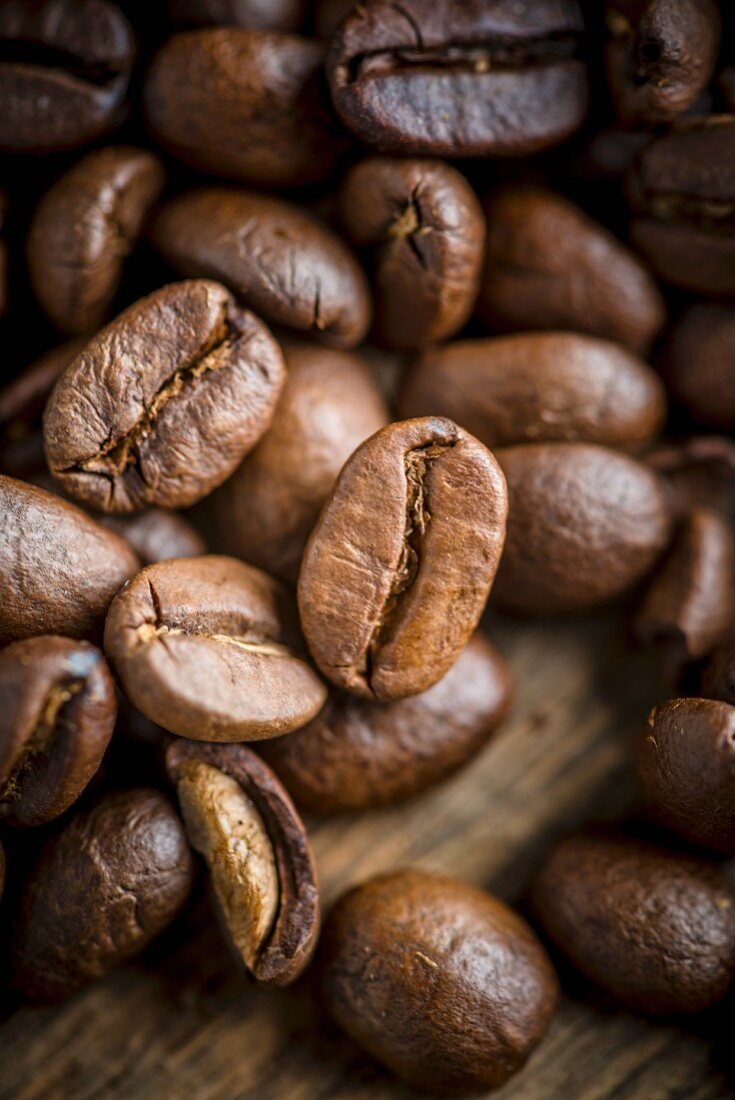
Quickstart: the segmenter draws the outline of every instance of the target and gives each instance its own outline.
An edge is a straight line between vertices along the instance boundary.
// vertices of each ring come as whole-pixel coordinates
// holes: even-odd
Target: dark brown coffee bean
[[[305,209],[266,195],[220,188],[204,188],[184,193],[163,205],[152,226],[152,236],[155,246],[178,273],[186,276],[215,278],[227,286],[244,305],[257,311],[266,321],[312,335],[321,342],[339,347],[352,347],[363,341],[370,322],[371,306],[367,281],[355,257],[335,234]]]
[[[316,870],[305,829],[287,793],[267,766],[251,751],[240,745],[215,746],[176,741],[168,749],[166,759],[168,772],[175,785],[189,841],[204,858],[210,873],[214,896],[232,945],[248,971],[259,984],[285,986],[297,979],[310,962],[319,934],[320,912]]]
[[[735,307],[711,302],[701,302],[688,307],[682,314],[671,332],[665,357],[666,374],[674,397],[695,419],[708,426],[720,429],[735,429]]]
[[[735,638],[731,637],[714,652],[702,672],[701,679],[701,693],[706,697],[723,701],[735,705]]]
[[[128,578],[134,575],[139,566],[137,557],[122,539],[101,527],[76,507],[43,490],[0,475],[0,592],[0,645],[40,634],[62,634],[75,638],[98,638],[111,599]]]
[[[634,215],[630,230],[633,242],[644,253],[660,276],[674,285],[702,294],[735,294],[735,116],[724,115],[689,119],[678,123],[640,153],[629,179],[629,191]]]
[[[682,698],[669,701],[651,711],[646,728],[641,731],[636,748],[636,769],[647,805],[659,822],[691,842],[718,851],[735,854],[735,708],[724,702],[698,698]]]
[[[266,327],[252,314],[238,308],[225,288],[214,282],[199,280],[168,285],[132,305],[97,335],[60,378],[48,403],[43,422],[48,467],[66,492],[90,506],[109,512],[127,512],[149,505],[177,508],[195,503],[226,479],[268,427],[286,374],[280,349]]]
[[[495,586],[498,602],[509,608],[536,613],[574,611],[595,606],[623,593],[648,573],[669,542],[671,524],[669,506],[661,480],[644,465],[611,449],[589,444],[523,444],[496,453],[508,483],[509,515],[506,545]]]
[[[151,564],[175,558],[195,557],[206,553],[206,546],[202,537],[188,521],[178,514],[160,509],[153,508],[133,515],[118,516],[101,514],[96,517],[99,523],[123,537],[135,551],[143,565]]]
[[[558,981],[548,957],[528,925],[501,901],[466,883],[415,868],[381,876],[344,894],[326,920],[320,953],[323,986],[327,1007],[337,1022],[358,1044],[415,1087],[457,1095],[499,1087],[520,1070],[545,1034],[557,1003]]]
[[[69,334],[86,334],[99,328],[106,318],[120,283],[124,261],[135,245],[147,212],[164,187],[164,171],[159,159],[147,151],[126,147],[110,147],[89,153],[60,178],[40,201],[30,226],[27,250],[29,276],[39,302],[56,327]]]
[[[504,479],[490,451],[451,421],[440,418],[422,418],[388,425],[360,446],[344,466],[305,549],[298,588],[302,628],[317,666],[333,683],[356,694],[385,701],[423,692],[447,673],[478,624],[498,566],[505,535],[507,500]]]
[[[19,641],[0,651],[0,818],[14,826],[39,826],[65,812],[78,798],[97,771],[113,732],[117,708],[114,684],[102,652],[87,643],[49,635]]]
[[[735,522],[735,440],[728,437],[714,436],[694,436],[686,440],[662,443],[646,455],[646,463],[663,476],[674,512],[680,518],[686,517],[692,508],[700,505],[720,512]]]
[[[225,25],[253,29],[295,31],[301,27],[305,14],[305,0],[169,0],[169,14],[175,26],[192,27],[215,25]]]
[[[449,338],[463,327],[475,305],[484,253],[484,219],[477,198],[464,177],[450,166],[437,161],[374,157],[356,164],[344,181],[339,198],[341,223],[348,237],[357,248],[371,251],[376,305],[375,329],[380,342],[391,348],[410,348]]]
[[[277,773],[301,809],[323,815],[362,810],[407,799],[455,772],[484,746],[509,708],[512,694],[510,671],[501,656],[480,634],[475,634],[447,674],[430,689],[412,698],[381,704],[334,691],[318,716],[298,732],[263,744],[258,750]]]
[[[327,59],[327,72],[336,109],[348,127],[364,142],[400,154],[451,156],[526,155],[562,140],[581,126],[587,107],[588,95],[586,67],[577,56],[578,39],[584,25],[577,0],[538,0],[534,5],[488,4],[483,0],[407,0],[398,7],[389,0],[375,0],[368,6],[358,4],[334,34]]]
[[[645,353],[665,321],[665,306],[655,282],[636,256],[602,226],[565,198],[541,187],[504,188],[490,195],[484,205],[487,221],[487,256],[478,305],[478,316],[490,327],[498,332],[534,329],[569,329],[606,338]]]
[[[300,641],[288,592],[275,580],[258,570],[226,556],[207,556],[167,561],[146,567],[122,590],[110,608],[105,629],[105,651],[111,659],[128,697],[144,715],[171,732],[203,741],[245,741],[277,736],[300,727],[316,715],[326,700],[326,689],[299,653]]]
[[[388,422],[389,412],[372,373],[362,360],[348,353],[308,347],[286,348],[287,379],[272,422],[265,436],[216,495],[215,506],[220,547],[226,552],[294,583],[297,579],[304,546],[343,465],[358,445]]]
[[[684,664],[704,657],[725,638],[735,623],[735,531],[730,522],[716,512],[703,508],[695,508],[681,526],[667,557],[650,584],[635,620],[636,633],[641,640],[660,649],[665,662],[671,672],[679,672]]]
[[[720,868],[705,861],[686,857],[625,837],[592,834],[571,836],[554,848],[534,886],[534,910],[544,930],[578,969],[630,1009],[653,1014],[695,1013],[723,998],[735,975],[735,891]]]
[[[601,443],[628,450],[639,449],[661,430],[666,413],[665,392],[658,376],[630,352],[606,341],[576,333],[529,333],[490,339],[462,341],[428,350],[417,360],[407,378],[400,401],[400,411],[404,416],[445,415],[462,425],[489,447],[528,442],[575,440]]]
[[[132,30],[117,5],[101,0],[5,0],[0,6],[0,101],[3,105],[0,121],[0,150],[10,152],[45,153],[74,148],[99,138],[123,119],[123,106],[135,52]]]
[[[721,26],[716,0],[608,0],[605,18],[610,37],[605,56],[607,76],[616,113],[620,122],[627,126],[653,126],[671,121],[693,104],[712,77],[719,50]]]
[[[104,796],[89,812],[77,814],[59,836],[48,842],[23,886],[19,917],[12,946],[16,985],[29,1000],[40,1002],[58,1001],[143,950],[175,917],[187,900],[194,874],[193,860],[180,821],[167,800],[156,790],[137,789]]]
[[[322,72],[324,44],[293,35],[228,28],[214,28],[180,34],[169,39],[155,57],[147,76],[143,95],[149,124],[161,145],[191,167],[221,176],[271,187],[294,186],[318,182],[328,177],[347,145],[332,112]]]

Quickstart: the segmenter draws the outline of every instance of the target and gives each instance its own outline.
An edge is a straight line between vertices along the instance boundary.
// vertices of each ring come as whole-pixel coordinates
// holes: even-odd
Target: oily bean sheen
[[[661,480],[644,465],[611,449],[591,444],[522,444],[496,453],[508,483],[509,515],[506,546],[495,585],[498,602],[511,609],[533,612],[557,612],[583,610],[618,596],[647,574],[668,544],[671,524],[668,501]]]
[[[388,410],[371,370],[359,357],[344,352],[306,347],[286,348],[287,379],[270,427],[261,441],[214,497],[220,549],[293,583],[297,580],[304,546],[341,469],[356,447],[389,421]]]
[[[117,710],[114,682],[102,653],[91,644],[57,636],[47,635],[19,641],[0,651],[0,818],[14,826],[38,826],[60,815],[74,803],[98,769],[113,732]]]
[[[159,144],[190,166],[219,176],[272,187],[304,185],[325,180],[348,145],[332,113],[322,71],[324,44],[294,35],[225,27],[186,32],[169,39],[151,63],[144,89],[144,102],[149,124]]]
[[[639,449],[661,430],[666,412],[665,392],[658,376],[633,354],[607,341],[575,333],[531,333],[486,339],[462,341],[427,350],[415,363],[405,382],[399,411],[406,416],[422,416],[432,413],[450,417],[490,447],[520,443],[564,440],[596,442],[628,450]]]
[[[213,25],[225,25],[256,29],[290,31],[298,30],[305,16],[305,0],[169,0],[169,14],[174,25],[189,27]]]
[[[56,327],[69,334],[86,334],[100,327],[106,317],[119,285],[124,260],[134,247],[147,212],[162,190],[164,182],[163,168],[158,158],[143,150],[126,147],[112,147],[91,152],[57,180],[37,206],[30,228],[27,249],[29,275],[38,300]]]
[[[495,331],[567,329],[606,338],[645,353],[665,321],[665,306],[655,282],[638,258],[613,235],[567,199],[541,187],[527,186],[496,190],[484,202],[487,225],[487,252],[477,311],[481,320]]]
[[[520,1070],[547,1030],[558,996],[557,978],[548,957],[528,925],[503,903],[481,890],[452,878],[409,869],[385,875],[353,889],[342,897],[326,921],[320,954],[322,983],[328,1009],[339,1025],[360,1045],[415,1087],[458,1096],[498,1087]]]
[[[693,507],[701,505],[719,512],[735,523],[735,441],[731,437],[710,435],[706,436],[693,436],[685,440],[662,443],[646,455],[646,463],[663,476],[675,515],[679,518],[686,517]]]
[[[167,799],[155,790],[136,789],[103,796],[90,811],[76,815],[59,835],[47,843],[24,884],[12,949],[16,985],[30,1001],[55,1002],[110,971],[115,965],[137,954],[174,919],[188,897],[194,874],[193,860],[181,823]]]
[[[693,104],[712,77],[719,50],[721,25],[716,0],[608,0],[605,17],[610,36],[605,57],[607,76],[617,117],[624,126],[653,126],[671,121]]]
[[[117,591],[138,569],[138,558],[124,540],[103,528],[74,506],[43,490],[5,476],[0,476],[0,593],[0,645],[40,634],[63,634],[75,638],[98,637],[110,602]]]
[[[296,980],[310,962],[319,934],[320,912],[315,864],[304,826],[283,786],[258,756],[242,745],[205,745],[178,740],[169,746],[166,756],[167,770],[176,788],[189,840],[208,864],[214,895],[233,949],[258,984],[284,986]]]
[[[722,870],[706,861],[686,857],[625,837],[592,834],[569,837],[555,848],[534,884],[533,899],[537,918],[551,939],[580,971],[631,1010],[654,1014],[697,1013],[724,997],[735,974],[735,891]]]
[[[483,258],[484,219],[478,200],[462,174],[440,161],[374,157],[365,159],[352,169],[342,186],[339,198],[341,223],[349,239],[372,260],[376,312],[375,333],[384,345],[394,348],[412,348],[450,337],[468,321],[476,299]]]
[[[533,4],[504,0],[489,4],[484,0],[407,0],[399,6],[387,0],[375,0],[370,5],[357,5],[334,34],[327,59],[327,71],[335,107],[345,123],[361,140],[391,153],[451,156],[526,155],[562,140],[578,128],[586,112],[588,96],[586,67],[577,56],[577,43],[584,24],[577,0],[537,0]]]
[[[152,226],[152,238],[157,249],[180,275],[213,278],[224,283],[243,304],[253,309],[268,322],[284,326],[312,336],[324,343],[339,347],[352,347],[363,340],[370,322],[370,295],[365,277],[353,254],[327,226],[301,207],[255,192],[217,188],[202,188],[179,195],[161,208]]]
[[[412,698],[383,704],[334,691],[318,716],[298,732],[263,744],[259,749],[302,809],[322,815],[364,810],[406,799],[452,774],[484,746],[509,707],[512,689],[509,669],[500,655],[480,634],[475,634],[447,674],[430,689]]]
[[[123,119],[123,106],[135,51],[132,29],[116,4],[101,0],[5,0],[0,5],[0,103],[0,151],[23,153],[47,153],[74,148],[97,139]]]
[[[99,523],[123,537],[135,551],[143,565],[176,558],[195,557],[207,552],[203,538],[188,521],[176,513],[154,508],[142,512],[123,516],[101,514],[96,517]]]
[[[735,707],[723,702],[700,698],[681,698],[669,701],[653,710],[638,740],[636,758],[637,773],[648,807],[662,824],[695,844],[731,854],[735,853]]]
[[[735,306],[708,302],[699,302],[687,308],[679,318],[671,333],[665,358],[665,369],[673,396],[695,419],[709,427],[728,430],[735,429]]]
[[[720,646],[712,655],[702,672],[701,681],[701,694],[711,698],[735,704],[735,637],[731,637]]]
[[[235,559],[218,556],[162,562],[146,567],[123,589],[111,606],[105,629],[105,651],[111,659],[129,699],[148,718],[176,734],[203,741],[245,741],[277,736],[302,726],[318,713],[326,698],[326,690],[308,664],[298,655],[299,639],[288,592],[273,578]]]
[[[699,293],[713,295],[735,295],[735,115],[713,115],[705,118],[693,118],[680,122],[642,151],[629,175],[629,193],[633,214],[630,231],[633,242],[646,256],[661,277],[674,285]]]
[[[66,492],[88,505],[107,512],[127,512],[149,505],[177,508],[195,503],[228,477],[269,425],[284,378],[283,355],[269,331],[253,314],[238,308],[225,288],[214,282],[199,280],[167,285],[131,306],[94,338],[59,378],[44,415],[45,450],[49,468]]]
[[[448,419],[426,417],[389,425],[362,444],[345,464],[306,547],[299,578],[298,593],[302,627],[311,652],[320,669],[333,683],[359,695],[383,700],[400,698],[426,690],[449,670],[476,627],[495,576],[505,537],[507,502],[505,481],[491,452]]]

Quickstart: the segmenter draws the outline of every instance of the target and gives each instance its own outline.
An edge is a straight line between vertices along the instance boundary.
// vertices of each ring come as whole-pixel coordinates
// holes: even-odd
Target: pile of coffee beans
[[[0,398],[0,804],[3,949],[15,991],[32,1002],[58,1001],[144,949],[186,907],[198,877],[244,975],[257,985],[289,985],[313,964],[328,1012],[362,1047],[416,1087],[456,1094],[497,1088],[521,1069],[548,1029],[560,987],[547,947],[635,1012],[699,1013],[727,995],[735,974],[735,795],[735,11],[726,0],[174,0],[145,9],[133,0],[0,0],[0,308],[4,353]],[[478,628],[487,601],[518,615],[582,613],[614,601],[629,610],[630,640],[661,658],[661,702],[640,731],[634,758],[646,820],[569,836],[549,851],[529,894],[526,919],[486,892],[452,878],[396,867],[344,895],[322,930],[316,866],[301,816],[363,811],[418,795],[477,755],[506,715],[514,690],[506,661]]]

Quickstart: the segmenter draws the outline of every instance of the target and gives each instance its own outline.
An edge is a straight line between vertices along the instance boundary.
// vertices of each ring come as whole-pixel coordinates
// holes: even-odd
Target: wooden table
[[[626,647],[622,618],[603,614],[577,622],[515,622],[494,616],[485,626],[512,662],[519,694],[514,713],[482,756],[456,778],[404,807],[314,824],[312,832],[326,905],[346,886],[394,866],[417,864],[463,876],[512,902],[521,901],[528,881],[553,840],[577,824],[626,812],[633,796],[629,764],[630,736],[662,691],[649,663]],[[247,986],[235,971],[202,900],[138,961],[57,1009],[19,1009],[0,1026],[0,1097],[6,1100],[100,1100],[107,1097],[164,1100],[403,1100],[413,1096],[323,1020],[309,977],[292,990],[266,992]],[[524,1072],[495,1096],[508,1100],[704,1100],[735,1095],[724,1074],[735,1043],[726,1007],[687,1026],[641,1020],[625,1013],[573,976],[565,974],[565,995],[549,1035]]]

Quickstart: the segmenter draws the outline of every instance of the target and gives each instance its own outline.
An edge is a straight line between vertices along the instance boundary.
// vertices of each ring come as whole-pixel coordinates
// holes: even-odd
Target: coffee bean
[[[679,123],[641,152],[629,177],[629,193],[634,215],[630,230],[632,241],[646,256],[662,279],[685,289],[708,295],[735,294],[735,116],[723,115],[689,119]]]
[[[147,212],[162,190],[164,182],[163,168],[157,157],[143,150],[126,147],[111,147],[91,152],[59,178],[41,200],[31,222],[27,247],[27,256],[30,279],[39,302],[56,327],[69,334],[85,334],[98,329],[106,318],[120,282],[124,260],[134,247]]]
[[[488,4],[481,0],[407,0],[398,7],[389,0],[375,0],[369,6],[357,5],[334,34],[327,59],[327,71],[334,104],[343,121],[361,140],[384,151],[410,155],[467,156],[526,155],[565,139],[581,125],[588,105],[587,72],[577,53],[584,20],[576,0],[538,0],[534,5]]]
[[[674,397],[696,420],[710,427],[721,429],[735,429],[735,307],[711,302],[700,302],[686,308],[671,331],[665,356],[666,374]]]
[[[490,451],[446,418],[426,418],[391,424],[362,444],[345,464],[306,547],[299,578],[298,593],[302,627],[311,652],[321,671],[336,685],[363,696],[385,701],[424,692],[449,670],[476,627],[495,575],[505,536],[507,501],[504,479]]]
[[[700,505],[720,512],[735,522],[735,440],[728,437],[714,436],[694,436],[686,440],[662,443],[646,455],[646,463],[663,476],[674,513],[679,518],[685,518],[692,508]]]
[[[404,416],[445,415],[462,425],[489,447],[527,442],[575,440],[600,443],[635,451],[653,438],[662,427],[666,412],[665,392],[657,375],[631,353],[607,341],[575,333],[531,333],[488,339],[462,341],[428,350],[418,358],[407,378],[400,401],[400,411]]]
[[[511,609],[533,612],[567,612],[592,607],[620,595],[647,574],[668,544],[671,524],[668,502],[660,479],[644,465],[609,448],[588,444],[555,443],[520,445],[496,453],[507,480],[509,496],[509,517],[506,546],[495,585],[498,602]]]
[[[541,187],[525,186],[497,190],[484,201],[487,224],[487,255],[478,304],[478,317],[492,329],[499,332],[534,329],[560,329],[584,332],[627,345],[635,351],[645,353],[665,321],[665,307],[656,283],[636,256],[602,226],[565,198]]]
[[[357,446],[388,422],[388,411],[372,372],[361,359],[348,353],[307,347],[286,348],[287,379],[271,425],[263,439],[216,494],[215,507],[220,546],[224,551],[293,583],[297,580],[304,546],[342,467]]]
[[[105,629],[105,651],[111,659],[128,697],[148,718],[173,733],[203,741],[245,741],[277,736],[298,728],[314,717],[326,700],[326,689],[299,653],[300,641],[288,592],[263,572],[228,557],[205,556],[164,562],[146,567],[123,589],[111,606]]]
[[[701,693],[709,698],[720,700],[735,705],[735,640],[730,636],[712,655],[702,672],[701,679]]]
[[[37,826],[59,816],[76,801],[97,771],[113,732],[117,710],[114,684],[102,652],[87,643],[48,635],[17,642],[0,651],[0,818],[14,826]]]
[[[138,568],[138,560],[127,544],[112,532],[106,531],[77,508],[40,489],[4,476],[0,476],[0,580],[0,645],[41,634],[63,634],[73,638],[98,638],[111,599],[123,584]]]
[[[143,950],[176,916],[188,897],[194,873],[193,862],[180,821],[167,800],[155,790],[137,789],[104,796],[89,812],[77,814],[57,837],[47,843],[23,886],[19,916],[12,946],[16,985],[29,1000],[40,1002],[58,1001]]]
[[[269,196],[247,191],[204,188],[182,194],[162,206],[151,228],[154,245],[180,275],[214,278],[226,285],[244,305],[257,311],[266,321],[309,334],[321,342],[338,347],[352,347],[363,340],[370,322],[371,306],[367,281],[353,254],[332,231],[304,209]]]
[[[319,899],[314,862],[305,829],[285,790],[267,766],[252,752],[241,745],[215,746],[176,741],[169,747],[166,758],[169,775],[175,784],[190,843],[204,858],[210,873],[215,900],[224,920],[225,929],[238,956],[258,984],[284,986],[296,980],[310,962],[317,941],[320,919]]]
[[[712,77],[720,46],[721,21],[715,0],[608,0],[605,18],[610,37],[605,56],[607,76],[616,113],[620,122],[627,126],[653,126],[671,121],[693,104]]]
[[[625,837],[592,834],[572,836],[558,844],[545,864],[534,886],[534,908],[539,921],[554,942],[580,971],[631,1010],[654,1014],[692,1013],[701,1011],[725,996],[735,974],[735,892],[724,873],[716,866]]]
[[[213,25],[225,25],[268,30],[294,31],[299,29],[305,17],[305,0],[169,0],[169,15],[175,25],[189,27]]]
[[[0,151],[20,153],[46,153],[78,147],[100,137],[122,121],[124,102],[135,52],[132,29],[116,4],[101,0],[5,0],[0,7],[0,42],[3,48],[0,63],[0,101],[4,106],[0,120]]]
[[[416,1088],[462,1095],[500,1086],[520,1070],[547,1030],[557,999],[557,978],[545,952],[526,923],[500,901],[481,890],[452,878],[412,869],[386,874],[344,894],[326,920],[320,953],[323,986],[327,1007],[337,1022],[357,1043]]]
[[[134,550],[144,565],[176,558],[194,557],[206,553],[206,546],[199,532],[180,515],[157,508],[152,508],[140,513],[121,516],[100,514],[96,517],[99,523],[120,535]]]
[[[318,716],[296,733],[264,743],[257,749],[280,777],[301,809],[322,815],[364,810],[409,798],[455,772],[482,749],[509,708],[512,692],[511,673],[499,653],[479,633],[474,635],[450,671],[430,689],[411,698],[381,704],[334,691]]]
[[[68,494],[102,511],[125,512],[149,505],[179,508],[196,502],[225,480],[268,427],[285,376],[281,351],[266,327],[252,314],[237,307],[225,288],[214,282],[199,280],[168,285],[131,306],[96,336],[59,379],[46,408],[44,423],[46,455],[51,472]]]
[[[292,35],[232,28],[213,28],[176,35],[166,42],[150,65],[144,90],[144,101],[149,124],[159,144],[186,163],[204,172],[271,187],[298,186],[325,180],[348,145],[333,115],[323,77],[324,46],[319,42]]]
[[[390,348],[410,348],[445,339],[460,330],[470,317],[477,294],[483,258],[484,219],[477,198],[464,177],[450,166],[436,161],[373,157],[358,163],[345,178],[339,197],[341,223],[349,239],[358,248],[371,251],[376,304],[375,330],[380,341]]]
[[[636,634],[645,643],[657,646],[671,672],[679,672],[684,664],[705,657],[729,632],[735,622],[735,528],[717,512],[697,507],[682,524],[667,557],[651,582],[635,621]]]

